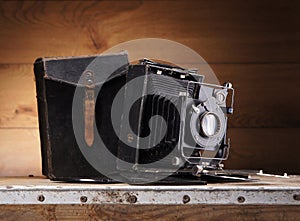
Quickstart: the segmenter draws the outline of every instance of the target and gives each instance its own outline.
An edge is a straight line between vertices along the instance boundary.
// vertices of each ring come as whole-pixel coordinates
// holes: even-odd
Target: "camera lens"
[[[211,137],[215,135],[219,132],[220,128],[220,121],[218,117],[218,116],[213,113],[209,112],[207,112],[201,116],[200,121],[200,126],[202,134],[207,137]]]

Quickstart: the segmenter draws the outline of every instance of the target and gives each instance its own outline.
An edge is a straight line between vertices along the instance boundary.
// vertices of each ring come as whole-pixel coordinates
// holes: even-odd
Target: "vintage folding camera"
[[[186,182],[202,182],[209,177],[227,177],[232,175],[223,171],[221,162],[227,159],[229,151],[229,142],[226,136],[227,128],[227,114],[233,114],[233,89],[231,84],[215,85],[204,83],[204,76],[199,74],[196,70],[182,68],[177,66],[144,59],[135,64],[129,64],[126,51],[118,54],[113,54],[81,57],[41,58],[37,59],[34,65],[36,83],[41,144],[43,174],[52,180],[73,181],[117,182],[140,183],[165,182],[169,183]]]

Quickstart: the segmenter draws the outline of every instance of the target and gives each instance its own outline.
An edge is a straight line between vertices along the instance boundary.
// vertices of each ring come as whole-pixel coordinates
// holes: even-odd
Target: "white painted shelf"
[[[177,186],[165,185],[161,186],[155,185],[139,185],[117,184],[72,183],[54,182],[41,177],[0,177],[0,204],[4,205],[23,204],[126,204],[161,205],[199,204],[206,205],[300,205],[300,176],[291,176],[288,178],[264,177],[253,177],[261,179],[259,181],[251,182],[230,183],[201,185],[185,185]]]

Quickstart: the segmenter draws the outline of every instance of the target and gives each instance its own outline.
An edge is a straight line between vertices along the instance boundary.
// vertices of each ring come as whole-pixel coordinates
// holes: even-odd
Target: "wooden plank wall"
[[[229,80],[234,84],[236,91],[235,114],[230,117],[229,130],[232,145],[230,158],[225,164],[227,168],[244,169],[264,169],[269,172],[280,173],[285,172],[299,174],[300,136],[299,100],[300,66],[300,1],[249,1],[229,0],[227,1],[103,1],[99,2],[87,1],[9,1],[0,3],[0,175],[40,175],[41,173],[35,86],[32,63],[39,56],[68,56],[100,53],[121,42],[141,38],[162,38],[176,41],[189,47],[197,52],[209,63],[221,82]]]
[[[88,220],[118,220],[129,221],[152,220],[194,220],[201,221],[212,220],[249,221],[253,220],[272,221],[280,221],[284,220],[289,221],[295,221],[299,220],[300,206],[268,206],[246,205],[238,207],[239,206],[206,206],[184,205],[168,206],[164,205],[82,205],[13,205],[0,205],[0,219],[10,221],[18,220],[27,221],[69,220],[75,221]]]

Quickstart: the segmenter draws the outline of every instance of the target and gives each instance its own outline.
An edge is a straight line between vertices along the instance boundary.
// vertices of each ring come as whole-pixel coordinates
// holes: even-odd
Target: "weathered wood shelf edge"
[[[41,205],[46,204],[125,204],[148,205],[193,205],[197,204],[202,205],[300,205],[300,176],[291,176],[288,178],[264,177],[259,177],[259,181],[252,182],[199,185],[164,186],[152,185],[105,184],[71,183],[53,182],[47,179],[40,177],[29,178],[21,177],[4,177],[0,178],[0,205],[35,204]]]

